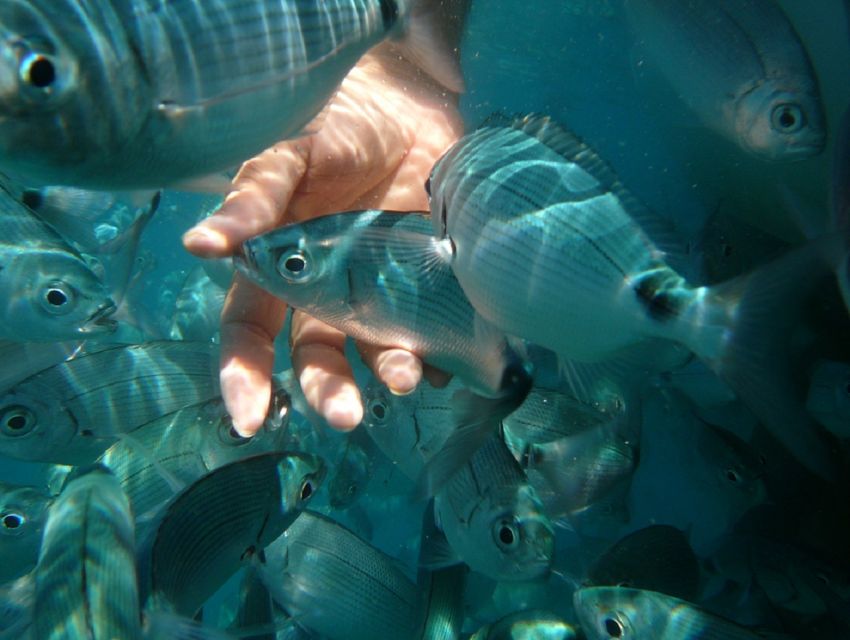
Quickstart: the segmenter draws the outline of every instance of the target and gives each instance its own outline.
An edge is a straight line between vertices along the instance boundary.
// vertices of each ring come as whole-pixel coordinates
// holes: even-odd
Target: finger
[[[186,249],[196,255],[209,258],[232,255],[243,241],[281,225],[291,197],[308,166],[310,137],[294,141],[280,143],[244,163],[234,179],[232,189],[217,212],[199,223],[183,235],[183,242]]]
[[[220,378],[222,395],[236,431],[244,437],[250,437],[260,429],[268,411],[271,394],[271,376],[274,360],[274,338],[281,330],[287,309],[285,303],[256,286],[237,272],[226,298],[221,319],[221,337]]]
[[[357,347],[363,361],[386,386],[393,393],[397,395],[405,395],[414,391],[421,380],[423,373],[423,366],[421,360],[409,351],[398,348],[386,348],[358,342]]]
[[[349,364],[344,354],[345,334],[302,312],[295,311],[292,318],[291,331],[291,352],[292,364],[308,403],[335,429],[346,431],[353,429],[362,421],[363,413],[362,401]]]

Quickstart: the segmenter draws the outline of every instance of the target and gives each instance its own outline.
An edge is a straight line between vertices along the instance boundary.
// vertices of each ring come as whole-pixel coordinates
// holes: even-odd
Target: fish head
[[[574,591],[573,603],[583,631],[589,640],[607,640],[611,639],[632,640],[654,636],[645,635],[647,630],[657,629],[651,625],[651,621],[643,619],[646,613],[639,608],[636,602],[638,590],[624,587],[585,587]],[[658,631],[664,628],[660,625]]]
[[[137,132],[152,102],[137,87],[144,77],[119,25],[104,22],[117,19],[111,11],[95,12],[74,8],[71,3],[57,3],[50,0],[11,0],[0,5],[0,165],[41,184],[78,183],[90,164],[99,165],[105,174],[125,140]]]
[[[117,323],[110,317],[117,308],[103,282],[89,267],[81,257],[70,252],[47,247],[31,251],[22,246],[3,272],[4,278],[1,284],[5,301],[4,319],[8,329],[17,339],[38,341],[71,340],[113,332]]]
[[[472,515],[471,528],[480,541],[479,550],[480,571],[497,580],[518,581],[544,578],[550,570],[554,554],[554,529],[533,489],[527,485],[521,485],[516,491],[512,504],[500,506],[496,503],[484,504],[484,508]]]
[[[368,456],[362,447],[349,440],[345,450],[345,454],[341,462],[337,464],[328,486],[330,506],[335,509],[343,509],[347,508],[356,502],[364,492],[371,478],[371,464]]]
[[[742,145],[756,155],[772,161],[787,161],[801,159],[819,154],[824,148],[826,141],[826,128],[821,105],[817,96],[801,91],[789,90],[769,81],[757,86],[740,97],[735,106],[735,128]]]
[[[348,296],[347,264],[344,259],[344,239],[320,218],[306,222],[288,225],[249,240],[243,243],[242,251],[234,257],[234,266],[256,284],[282,299],[292,306],[306,311],[344,303]]]
[[[302,452],[288,452],[278,464],[278,472],[281,500],[284,512],[297,512],[302,510],[320,487],[326,474],[326,467],[323,460],[318,456]]]
[[[0,482],[0,554],[4,559],[0,572],[0,582],[4,583],[17,578],[33,568],[37,562],[43,528],[48,507],[52,499],[49,495],[33,487],[11,485]]]
[[[65,409],[41,398],[34,392],[22,389],[13,389],[0,397],[0,453],[22,460],[37,461],[58,461],[57,456],[61,458],[78,436],[78,425],[73,416]]]

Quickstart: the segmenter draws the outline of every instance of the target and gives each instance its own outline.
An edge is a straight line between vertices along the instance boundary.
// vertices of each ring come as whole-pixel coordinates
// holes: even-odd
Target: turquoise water
[[[634,462],[614,489],[583,508],[552,514],[555,550],[551,574],[529,582],[498,581],[472,570],[461,593],[463,636],[516,611],[544,608],[579,628],[572,593],[586,581],[602,554],[624,536],[652,525],[669,525],[683,532],[699,563],[698,589],[686,599],[743,626],[804,639],[830,629],[833,637],[850,636],[845,614],[850,604],[848,465],[850,324],[833,276],[821,277],[811,296],[787,304],[804,306],[786,340],[795,356],[791,388],[804,403],[821,360],[839,363],[822,384],[832,406],[809,409],[840,471],[826,482],[811,475],[781,446],[725,385],[695,360],[647,375],[638,408],[628,415],[640,432],[630,432]],[[796,162],[765,162],[707,128],[648,60],[616,0],[475,1],[468,17],[461,46],[461,63],[467,87],[459,106],[467,132],[493,114],[548,114],[594,148],[638,199],[674,227],[679,270],[695,282],[711,284],[743,274],[805,242],[807,232],[829,233],[836,131],[850,101],[850,20],[843,0],[803,3],[779,0],[811,58],[823,100],[828,136],[822,153]],[[417,581],[424,502],[413,498],[416,486],[361,428],[350,435],[331,430],[308,406],[297,385],[290,383],[290,444],[324,456],[330,476],[309,506],[339,521],[385,554],[413,583]],[[222,196],[168,191],[139,243],[136,280],[128,290],[124,318],[114,341],[134,343],[177,338],[178,297],[187,277],[205,264],[182,249],[180,236],[219,205]],[[686,563],[666,537],[628,551],[631,561],[617,583],[631,584],[628,571],[635,571],[636,585],[677,583]],[[330,506],[329,481],[359,449],[371,463],[352,489],[354,500],[343,508]],[[44,487],[53,471],[52,464],[2,457],[0,481]],[[234,620],[241,569],[204,607],[204,623],[225,628]],[[275,371],[291,370],[287,325],[275,341]],[[640,638],[690,639],[701,635],[665,635],[644,609],[636,616],[649,627]],[[215,326],[204,334],[201,321],[188,313],[180,330],[199,329],[192,339],[217,344]],[[350,339],[345,348],[362,389],[370,378]],[[228,264],[206,271],[223,287],[232,273]],[[221,306],[222,288],[209,281],[201,294],[219,293],[211,308]],[[531,478],[528,451],[513,449]],[[579,465],[578,454],[569,454],[559,466]],[[189,300],[184,310],[201,308],[201,299]],[[354,581],[338,588],[367,592]],[[750,638],[742,628],[728,638]],[[337,637],[349,637],[342,619]],[[451,407],[451,394],[437,401]],[[4,517],[20,505],[5,505]],[[543,367],[540,377],[558,374]]]

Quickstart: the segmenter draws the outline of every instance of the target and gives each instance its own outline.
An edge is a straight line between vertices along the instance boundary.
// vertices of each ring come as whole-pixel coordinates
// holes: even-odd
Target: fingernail
[[[378,358],[378,376],[387,386],[391,393],[395,395],[406,395],[412,393],[420,382],[422,375],[421,363],[417,358],[408,352],[400,350],[390,350]]]
[[[353,429],[359,425],[363,418],[363,409],[359,401],[352,398],[334,398],[326,402],[322,412],[326,420],[331,427],[343,431],[348,431]]]
[[[196,226],[185,233],[182,238],[184,246],[190,251],[194,253],[204,254],[208,253],[217,254],[227,249],[227,240],[222,234],[204,227]]]

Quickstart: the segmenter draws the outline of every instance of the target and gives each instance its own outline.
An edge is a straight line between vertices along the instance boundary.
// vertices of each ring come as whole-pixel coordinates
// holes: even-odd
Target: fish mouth
[[[101,333],[114,331],[117,327],[117,321],[110,316],[117,310],[117,306],[113,301],[109,301],[101,305],[88,319],[81,329],[81,333]]]

